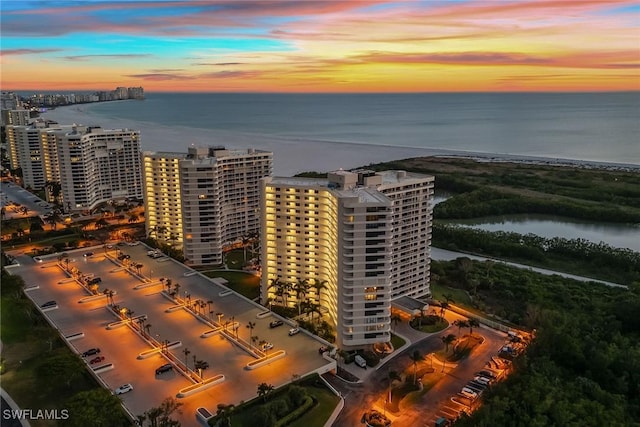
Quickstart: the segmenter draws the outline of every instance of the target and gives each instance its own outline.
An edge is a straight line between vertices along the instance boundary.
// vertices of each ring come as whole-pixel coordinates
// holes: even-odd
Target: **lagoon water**
[[[597,243],[603,242],[613,247],[629,249],[636,252],[640,252],[640,224],[594,223],[550,215],[504,215],[465,220],[446,221],[444,222],[493,232],[497,231],[512,232],[525,235],[529,233],[547,238],[560,237],[568,239],[583,239]]]

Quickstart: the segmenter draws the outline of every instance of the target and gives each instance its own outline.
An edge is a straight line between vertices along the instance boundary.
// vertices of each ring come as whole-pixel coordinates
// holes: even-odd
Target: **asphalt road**
[[[393,425],[406,426],[433,426],[435,421],[442,413],[443,407],[455,405],[451,400],[469,380],[473,379],[475,373],[483,369],[487,361],[497,354],[506,339],[506,334],[484,327],[474,329],[474,335],[479,334],[485,338],[484,343],[474,349],[470,357],[456,364],[446,364],[444,377],[438,382],[415,403],[407,405],[403,400],[400,405],[401,412],[394,414],[387,410],[387,414],[393,421]],[[417,349],[423,356],[444,348],[441,337],[450,333],[458,335],[458,328],[454,325],[444,330],[431,335],[410,346],[394,357],[381,367],[368,373],[362,383],[350,384],[330,374],[323,375],[345,397],[345,406],[333,426],[358,426],[364,411],[373,408],[384,412],[384,399],[388,392],[388,371],[413,372],[413,363],[409,357]],[[449,322],[463,318],[448,311],[446,317]],[[442,364],[434,363],[435,373],[441,372]],[[422,366],[429,366],[425,360]],[[462,334],[466,333],[463,329]]]

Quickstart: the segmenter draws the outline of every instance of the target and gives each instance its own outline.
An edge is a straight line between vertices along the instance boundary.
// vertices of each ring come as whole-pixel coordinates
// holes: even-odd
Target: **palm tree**
[[[191,355],[191,351],[187,348],[184,348],[182,351],[185,356],[185,366],[188,370],[188,363],[187,365],[188,360],[187,358],[190,353]]]
[[[216,414],[219,420],[218,425],[220,427],[231,427],[231,415],[235,407],[233,404],[225,404],[221,403],[217,405],[217,410]]]
[[[314,279],[313,283],[311,286],[315,291],[316,303],[320,304],[320,301],[321,291],[327,288],[328,281],[327,280],[323,280],[321,281],[317,279]]]
[[[298,315],[301,316],[301,303],[302,299],[301,297],[306,295],[310,286],[306,279],[298,279],[297,283],[292,286],[292,289],[295,293],[297,301],[298,309]]]
[[[107,298],[107,304],[113,304],[113,297],[114,291],[111,290],[107,288],[106,287],[103,291],[103,293]]]
[[[179,283],[175,283],[174,286],[174,291],[177,296],[179,296],[180,283],[179,285]]]
[[[169,293],[171,292],[172,280],[173,279],[166,279],[165,284],[165,285],[167,288],[167,293]]]
[[[444,343],[446,347],[445,352],[448,352],[448,348],[450,344],[454,342],[456,340],[456,336],[453,334],[448,334],[448,335],[441,337],[442,342]]]
[[[281,299],[281,304],[283,304],[283,297],[285,290],[285,283],[281,281],[279,276],[273,279],[270,279],[270,283],[268,287],[268,289],[275,288],[274,294]]]
[[[150,330],[152,325],[150,324],[145,324],[143,327],[145,332],[148,337],[150,336]]]
[[[251,242],[251,238],[248,236],[242,236],[242,243],[244,254],[244,263],[248,262],[247,261],[247,245]]]
[[[441,302],[440,305],[441,307],[440,312],[440,316],[443,321],[444,319],[444,314],[446,310],[449,306],[449,303],[447,302]]]
[[[385,402],[385,411],[386,409],[386,405],[387,403],[391,403],[392,399],[392,383],[394,380],[399,381],[401,381],[401,378],[397,371],[392,370],[388,370],[388,379],[389,383],[388,392],[388,396]]]
[[[257,392],[259,397],[260,397],[261,395],[266,403],[266,398],[268,394],[269,394],[274,390],[274,386],[263,382],[263,383],[259,384]]]
[[[400,315],[396,313],[392,315],[390,319],[391,321],[393,330],[395,331],[395,327],[397,324],[398,323],[402,321],[402,319]]]
[[[128,223],[132,223],[137,222],[140,218],[140,216],[138,214],[134,213],[130,213],[128,219]]]
[[[50,194],[53,199],[53,201],[57,206],[59,203],[59,197],[61,193],[61,183],[56,181],[48,181],[45,183],[45,187]]]
[[[414,371],[414,385],[417,381],[417,363],[423,360],[424,360],[424,358],[421,353],[417,350],[414,350],[412,354],[409,356],[413,363]]]
[[[318,323],[323,313],[320,309],[320,304],[317,304],[313,302],[309,302],[309,311],[311,315],[312,321],[313,323],[314,317],[314,313],[318,313]]]
[[[470,335],[474,334],[473,333],[473,328],[476,327],[480,327],[480,324],[478,320],[474,318],[470,318],[467,322],[467,325],[470,329]]]
[[[206,303],[208,306],[208,311],[210,315],[210,319],[211,318],[212,310],[211,311],[211,306],[213,303],[213,301],[212,300],[208,300]]]
[[[256,323],[250,321],[246,326],[250,331],[250,338],[249,340],[251,346],[252,344],[253,335],[252,332],[256,325]]]
[[[460,335],[461,328],[464,328],[469,327],[467,320],[457,319],[452,323],[459,328],[459,332],[458,335]]]

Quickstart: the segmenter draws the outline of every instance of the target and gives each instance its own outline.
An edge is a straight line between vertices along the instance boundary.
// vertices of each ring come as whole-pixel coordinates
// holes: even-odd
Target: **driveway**
[[[350,384],[330,374],[325,374],[324,378],[343,394],[345,401],[345,406],[334,424],[336,426],[353,426],[360,425],[360,420],[364,411],[374,407],[380,411],[384,412],[384,399],[388,392],[388,371],[400,372],[411,371],[413,363],[409,357],[415,350],[419,351],[423,356],[443,348],[441,337],[451,333],[458,336],[457,326],[450,326],[446,329],[434,334],[423,334],[420,339],[390,359],[382,366],[368,369],[361,384]],[[387,411],[387,415],[394,420],[394,425],[405,426],[432,426],[442,406],[450,403],[450,398],[456,395],[469,380],[473,379],[474,373],[484,368],[486,362],[496,355],[506,339],[507,334],[483,326],[474,329],[474,335],[479,334],[485,338],[484,343],[475,348],[471,356],[455,365],[449,364],[445,366],[445,376],[412,405],[401,404],[402,411],[396,415]],[[445,316],[450,323],[463,317],[448,311]],[[404,322],[396,327],[399,334],[403,328],[411,328]],[[441,372],[442,364],[433,364],[437,372]],[[462,330],[463,335],[469,331]]]

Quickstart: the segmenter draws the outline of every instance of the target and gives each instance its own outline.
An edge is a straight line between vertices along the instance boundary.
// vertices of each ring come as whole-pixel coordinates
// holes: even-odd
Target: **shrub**
[[[306,396],[303,404],[295,410],[283,418],[279,420],[275,423],[275,427],[282,427],[287,425],[300,417],[304,414],[310,409],[314,406],[315,402],[311,396]]]
[[[367,364],[367,366],[372,367],[376,366],[379,362],[380,360],[378,356],[373,352],[369,350],[366,350],[361,353],[361,355],[365,360]]]
[[[267,406],[261,406],[256,409],[254,413],[255,419],[255,425],[266,427],[273,427],[276,421],[275,417],[272,411]]]
[[[296,408],[303,404],[307,395],[306,390],[302,387],[294,385],[291,385],[287,393],[287,396],[291,405],[291,407]]]
[[[281,418],[288,414],[290,410],[288,402],[284,399],[279,399],[274,401],[268,405],[269,410],[273,413],[276,418]]]

